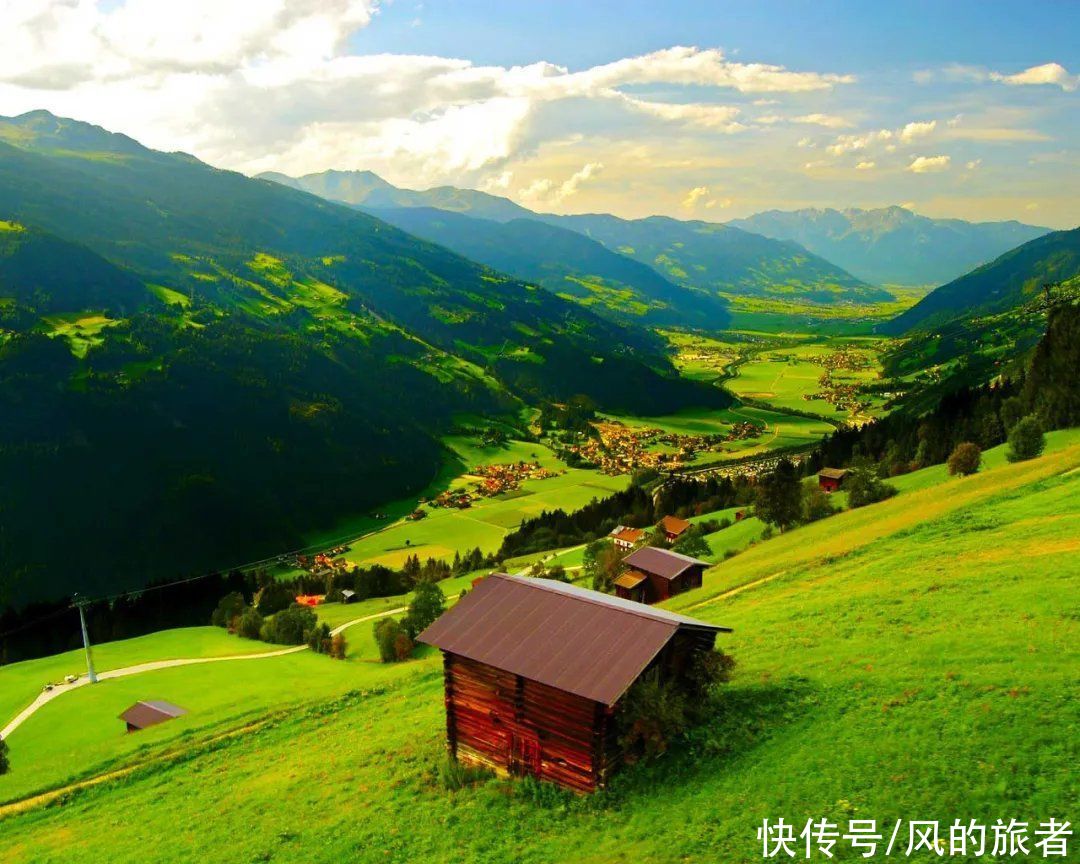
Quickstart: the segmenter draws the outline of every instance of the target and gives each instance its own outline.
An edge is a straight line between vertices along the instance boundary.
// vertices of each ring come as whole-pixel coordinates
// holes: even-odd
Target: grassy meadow
[[[710,723],[656,763],[627,770],[603,793],[582,800],[527,784],[493,780],[450,792],[436,778],[444,736],[441,665],[434,651],[401,666],[336,661],[308,654],[173,670],[100,685],[56,701],[11,738],[14,773],[0,782],[5,801],[46,783],[28,783],[25,759],[40,758],[56,778],[60,737],[80,756],[65,772],[77,776],[146,760],[128,776],[66,795],[57,805],[1,814],[0,859],[42,862],[142,862],[150,845],[162,860],[183,860],[194,851],[202,861],[613,862],[754,861],[762,856],[755,832],[762,819],[850,818],[967,820],[1068,818],[1061,804],[1077,798],[1078,653],[1080,609],[1080,432],[1053,433],[1046,455],[1029,463],[1003,464],[990,452],[984,472],[961,480],[918,471],[900,496],[779,535],[711,568],[701,590],[675,598],[671,607],[735,628],[720,643],[739,663]],[[185,734],[119,732],[116,706],[151,693],[190,701]],[[855,860],[845,847],[837,860]]]

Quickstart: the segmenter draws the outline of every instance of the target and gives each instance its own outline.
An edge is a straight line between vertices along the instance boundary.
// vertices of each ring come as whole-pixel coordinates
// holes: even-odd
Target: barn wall
[[[448,740],[452,753],[459,759],[491,768],[501,774],[528,774],[579,791],[590,791],[603,782],[607,759],[596,759],[598,752],[606,755],[610,745],[601,724],[606,709],[597,703],[453,654],[444,654]],[[538,744],[537,759],[522,759],[523,752],[528,752],[530,740]]]

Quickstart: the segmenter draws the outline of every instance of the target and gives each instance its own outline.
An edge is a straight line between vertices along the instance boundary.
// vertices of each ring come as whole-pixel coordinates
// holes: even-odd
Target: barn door
[[[512,736],[511,747],[511,765],[513,772],[523,776],[528,775],[536,777],[540,776],[541,761],[539,740],[536,734],[528,731],[515,731]]]

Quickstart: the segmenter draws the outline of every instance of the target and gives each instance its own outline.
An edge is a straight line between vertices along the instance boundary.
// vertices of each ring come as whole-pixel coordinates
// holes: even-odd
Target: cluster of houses
[[[516,463],[501,463],[477,466],[470,473],[475,479],[471,488],[459,487],[445,491],[427,503],[432,507],[441,507],[463,509],[469,508],[475,500],[484,497],[493,497],[504,493],[519,490],[525,481],[551,478],[557,476],[557,472],[545,468],[537,461],[532,462],[520,461]]]
[[[669,432],[656,428],[641,428],[629,427],[617,420],[593,424],[599,433],[599,438],[590,437],[569,446],[569,450],[609,475],[622,475],[643,468],[675,468],[694,460],[698,453],[718,448],[722,443],[756,437],[761,434],[763,428],[750,421],[741,421],[734,424],[728,432],[722,434],[692,435]]]

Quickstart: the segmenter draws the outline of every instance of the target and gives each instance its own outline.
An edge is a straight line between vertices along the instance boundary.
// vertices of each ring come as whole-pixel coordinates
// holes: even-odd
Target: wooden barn
[[[624,551],[628,551],[634,548],[642,542],[645,538],[645,530],[619,525],[609,535],[616,547]]]
[[[532,776],[583,793],[601,787],[622,761],[618,744],[617,721],[620,699],[646,670],[657,668],[661,674],[675,674],[695,651],[712,650],[717,632],[731,632],[724,628],[560,582],[493,573],[417,637],[443,651],[447,739],[451,756],[462,762],[490,767],[502,775]]]
[[[667,515],[661,519],[659,526],[664,533],[667,541],[670,543],[676,542],[691,526],[690,522],[675,516]]]
[[[126,723],[126,731],[130,733],[144,729],[186,714],[186,710],[166,701],[158,700],[138,701],[118,717]]]
[[[848,472],[847,469],[826,468],[821,469],[818,473],[818,477],[819,487],[826,492],[830,493],[836,491],[841,487]]]
[[[616,595],[621,598],[652,605],[687,590],[700,587],[704,569],[710,565],[706,562],[668,550],[654,547],[642,547],[623,559],[625,569],[615,581]]]

